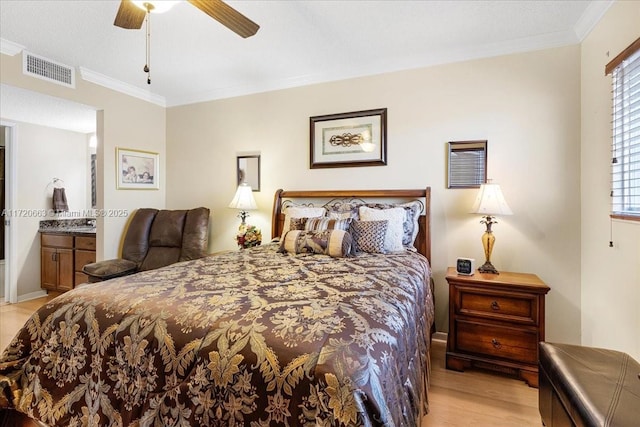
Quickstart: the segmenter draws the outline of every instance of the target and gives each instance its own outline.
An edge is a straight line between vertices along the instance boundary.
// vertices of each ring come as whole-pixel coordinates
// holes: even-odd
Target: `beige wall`
[[[501,218],[494,228],[497,241],[492,260],[498,269],[536,273],[553,288],[547,299],[548,340],[580,343],[580,137],[580,47],[575,46],[401,72],[171,108],[167,112],[167,206],[176,207],[203,205],[212,207],[211,251],[234,248],[233,234],[238,224],[236,213],[226,207],[235,192],[235,155],[245,152],[260,152],[262,156],[261,192],[255,194],[260,209],[249,220],[262,228],[264,234],[270,235],[270,211],[275,189],[432,188],[433,265],[437,289],[437,329],[446,331],[448,290],[443,274],[459,255],[483,260],[480,217],[469,214],[476,190],[446,190],[445,151],[446,141],[488,139],[488,176],[500,184],[515,215]],[[309,170],[309,116],[388,107],[388,166]]]
[[[621,350],[629,353],[640,361],[640,222],[616,221],[610,224],[609,216],[611,116],[611,77],[604,75],[604,66],[620,52],[640,36],[640,2],[622,1],[615,3],[582,44],[582,144],[581,148],[582,244],[582,340],[584,344]],[[613,248],[608,247],[611,229],[613,238]]]
[[[6,84],[73,101],[93,107],[97,110],[98,147],[97,151],[98,171],[98,208],[105,209],[105,213],[123,209],[131,212],[140,207],[164,207],[165,203],[165,153],[165,128],[166,110],[162,107],[83,81],[78,74],[75,90],[23,75],[20,55],[13,56],[0,55],[0,83]],[[160,156],[160,190],[149,191],[131,190],[116,190],[115,179],[115,150],[116,146],[158,152]],[[118,255],[122,231],[127,219],[123,217],[102,216],[98,217],[98,238],[97,259],[112,258]],[[19,233],[16,237],[18,241],[27,241],[34,238],[32,234],[23,235]],[[19,288],[18,295],[25,293]],[[21,192],[20,182],[17,190]]]

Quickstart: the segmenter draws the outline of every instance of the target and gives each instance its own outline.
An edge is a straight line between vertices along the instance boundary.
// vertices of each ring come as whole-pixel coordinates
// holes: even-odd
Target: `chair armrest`
[[[95,282],[102,281],[135,273],[138,269],[138,266],[135,262],[120,258],[118,259],[105,260],[83,266],[82,271],[89,276],[90,282]]]

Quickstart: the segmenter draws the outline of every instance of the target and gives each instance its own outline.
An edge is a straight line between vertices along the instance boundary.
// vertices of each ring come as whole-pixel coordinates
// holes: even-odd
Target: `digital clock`
[[[465,258],[458,258],[456,264],[456,268],[457,274],[464,275],[473,275],[475,268],[475,259]]]

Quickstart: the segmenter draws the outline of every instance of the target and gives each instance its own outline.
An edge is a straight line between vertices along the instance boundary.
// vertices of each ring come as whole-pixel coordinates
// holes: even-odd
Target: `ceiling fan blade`
[[[259,25],[249,19],[222,1],[220,0],[189,0],[190,3],[211,17],[215,19],[242,37],[245,38],[252,36],[258,31]]]
[[[116,17],[114,21],[114,25],[125,29],[140,29],[144,21],[146,14],[143,10],[137,7],[129,0],[121,0],[121,2]]]

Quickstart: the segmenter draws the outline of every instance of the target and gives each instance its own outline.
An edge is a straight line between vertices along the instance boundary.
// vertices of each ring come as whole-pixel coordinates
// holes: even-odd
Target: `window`
[[[607,65],[604,72],[612,74],[612,98],[613,102],[612,117],[612,150],[611,179],[612,217],[626,219],[640,220],[640,38]]]

